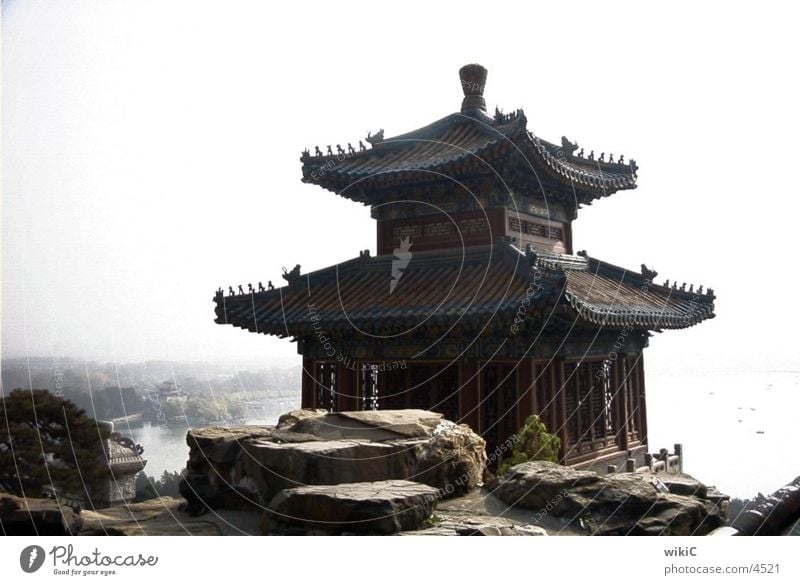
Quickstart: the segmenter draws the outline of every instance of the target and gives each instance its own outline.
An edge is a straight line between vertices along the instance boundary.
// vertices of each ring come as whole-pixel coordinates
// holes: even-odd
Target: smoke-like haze
[[[474,60],[489,68],[486,96],[490,108],[525,109],[532,132],[555,142],[564,134],[588,149],[624,154],[640,165],[638,190],[616,194],[583,210],[575,227],[575,248],[633,269],[645,262],[666,278],[713,287],[718,295],[718,318],[692,330],[655,336],[647,360],[665,368],[798,367],[793,342],[800,317],[789,305],[796,278],[791,259],[797,246],[797,187],[793,177],[798,121],[792,22],[774,22],[769,14],[727,7],[723,15],[696,5],[689,20],[676,11],[655,12],[637,2],[612,12],[599,3],[578,11],[551,3],[519,10],[512,20],[476,16],[485,10],[426,3],[385,14],[376,7],[307,9],[304,4],[236,3],[83,1],[66,3],[10,2],[3,3],[2,170],[2,346],[3,356],[60,354],[96,359],[292,360],[293,344],[213,324],[212,296],[217,287],[280,279],[281,267],[302,264],[303,272],[355,257],[360,249],[374,248],[375,228],[366,208],[299,181],[302,148],[356,141],[383,127],[388,137],[419,127],[460,108],[461,92],[456,70]],[[768,22],[774,33],[751,42],[750,32]]]

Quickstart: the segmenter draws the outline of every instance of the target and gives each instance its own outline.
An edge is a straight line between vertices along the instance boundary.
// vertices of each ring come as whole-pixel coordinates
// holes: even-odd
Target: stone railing
[[[622,471],[630,472],[671,473],[683,473],[683,451],[682,444],[674,444],[674,453],[669,453],[668,449],[663,448],[657,453],[644,453],[644,466],[637,466],[637,461],[632,458],[627,459],[623,470],[616,465],[610,465],[606,468],[608,473],[614,473]]]

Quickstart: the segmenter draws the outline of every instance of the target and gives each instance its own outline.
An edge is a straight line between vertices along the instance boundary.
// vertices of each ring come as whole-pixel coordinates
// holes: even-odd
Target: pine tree
[[[104,446],[109,433],[71,402],[56,396],[45,390],[17,390],[5,396],[0,392],[0,490],[27,497],[41,497],[49,492],[83,499],[87,487],[109,476]]]

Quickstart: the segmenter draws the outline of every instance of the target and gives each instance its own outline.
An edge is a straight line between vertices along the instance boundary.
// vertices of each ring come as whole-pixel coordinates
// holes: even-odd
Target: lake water
[[[684,377],[647,374],[649,444],[651,452],[681,442],[684,447],[684,470],[706,483],[715,485],[724,493],[738,497],[753,497],[757,492],[770,493],[800,475],[800,454],[796,432],[797,414],[800,409],[800,372],[778,372],[694,375]],[[189,454],[185,439],[188,427],[184,425],[150,425],[140,428],[118,430],[130,435],[145,447],[144,457],[148,460],[145,472],[158,478],[163,470],[178,471],[184,467]],[[278,411],[267,413],[264,418],[248,420],[248,424],[275,424],[279,415]]]
[[[724,493],[738,497],[751,497],[760,492],[768,494],[800,475],[800,451],[798,447],[798,412],[800,408],[800,371],[754,372],[661,377],[654,375],[647,378],[649,445],[651,452],[678,443],[684,444],[684,470],[706,483],[715,485]]]
[[[192,427],[183,424],[148,424],[142,427],[128,429],[121,426],[116,429],[124,435],[132,437],[135,442],[141,444],[145,450],[142,456],[148,461],[144,471],[158,480],[165,470],[172,472],[181,470],[186,466],[189,450],[186,440],[187,431]],[[259,425],[276,424],[280,413],[276,413],[272,418],[249,419],[244,423],[235,423],[238,424]]]

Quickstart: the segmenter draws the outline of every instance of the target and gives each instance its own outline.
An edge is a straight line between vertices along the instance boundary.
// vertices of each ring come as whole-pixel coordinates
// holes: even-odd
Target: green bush
[[[498,467],[498,475],[504,474],[507,470],[516,465],[530,461],[548,461],[557,462],[559,458],[559,452],[561,445],[561,440],[556,436],[547,432],[547,428],[538,415],[534,414],[527,418],[523,426],[517,434],[518,439],[515,443],[509,458],[501,458]]]

